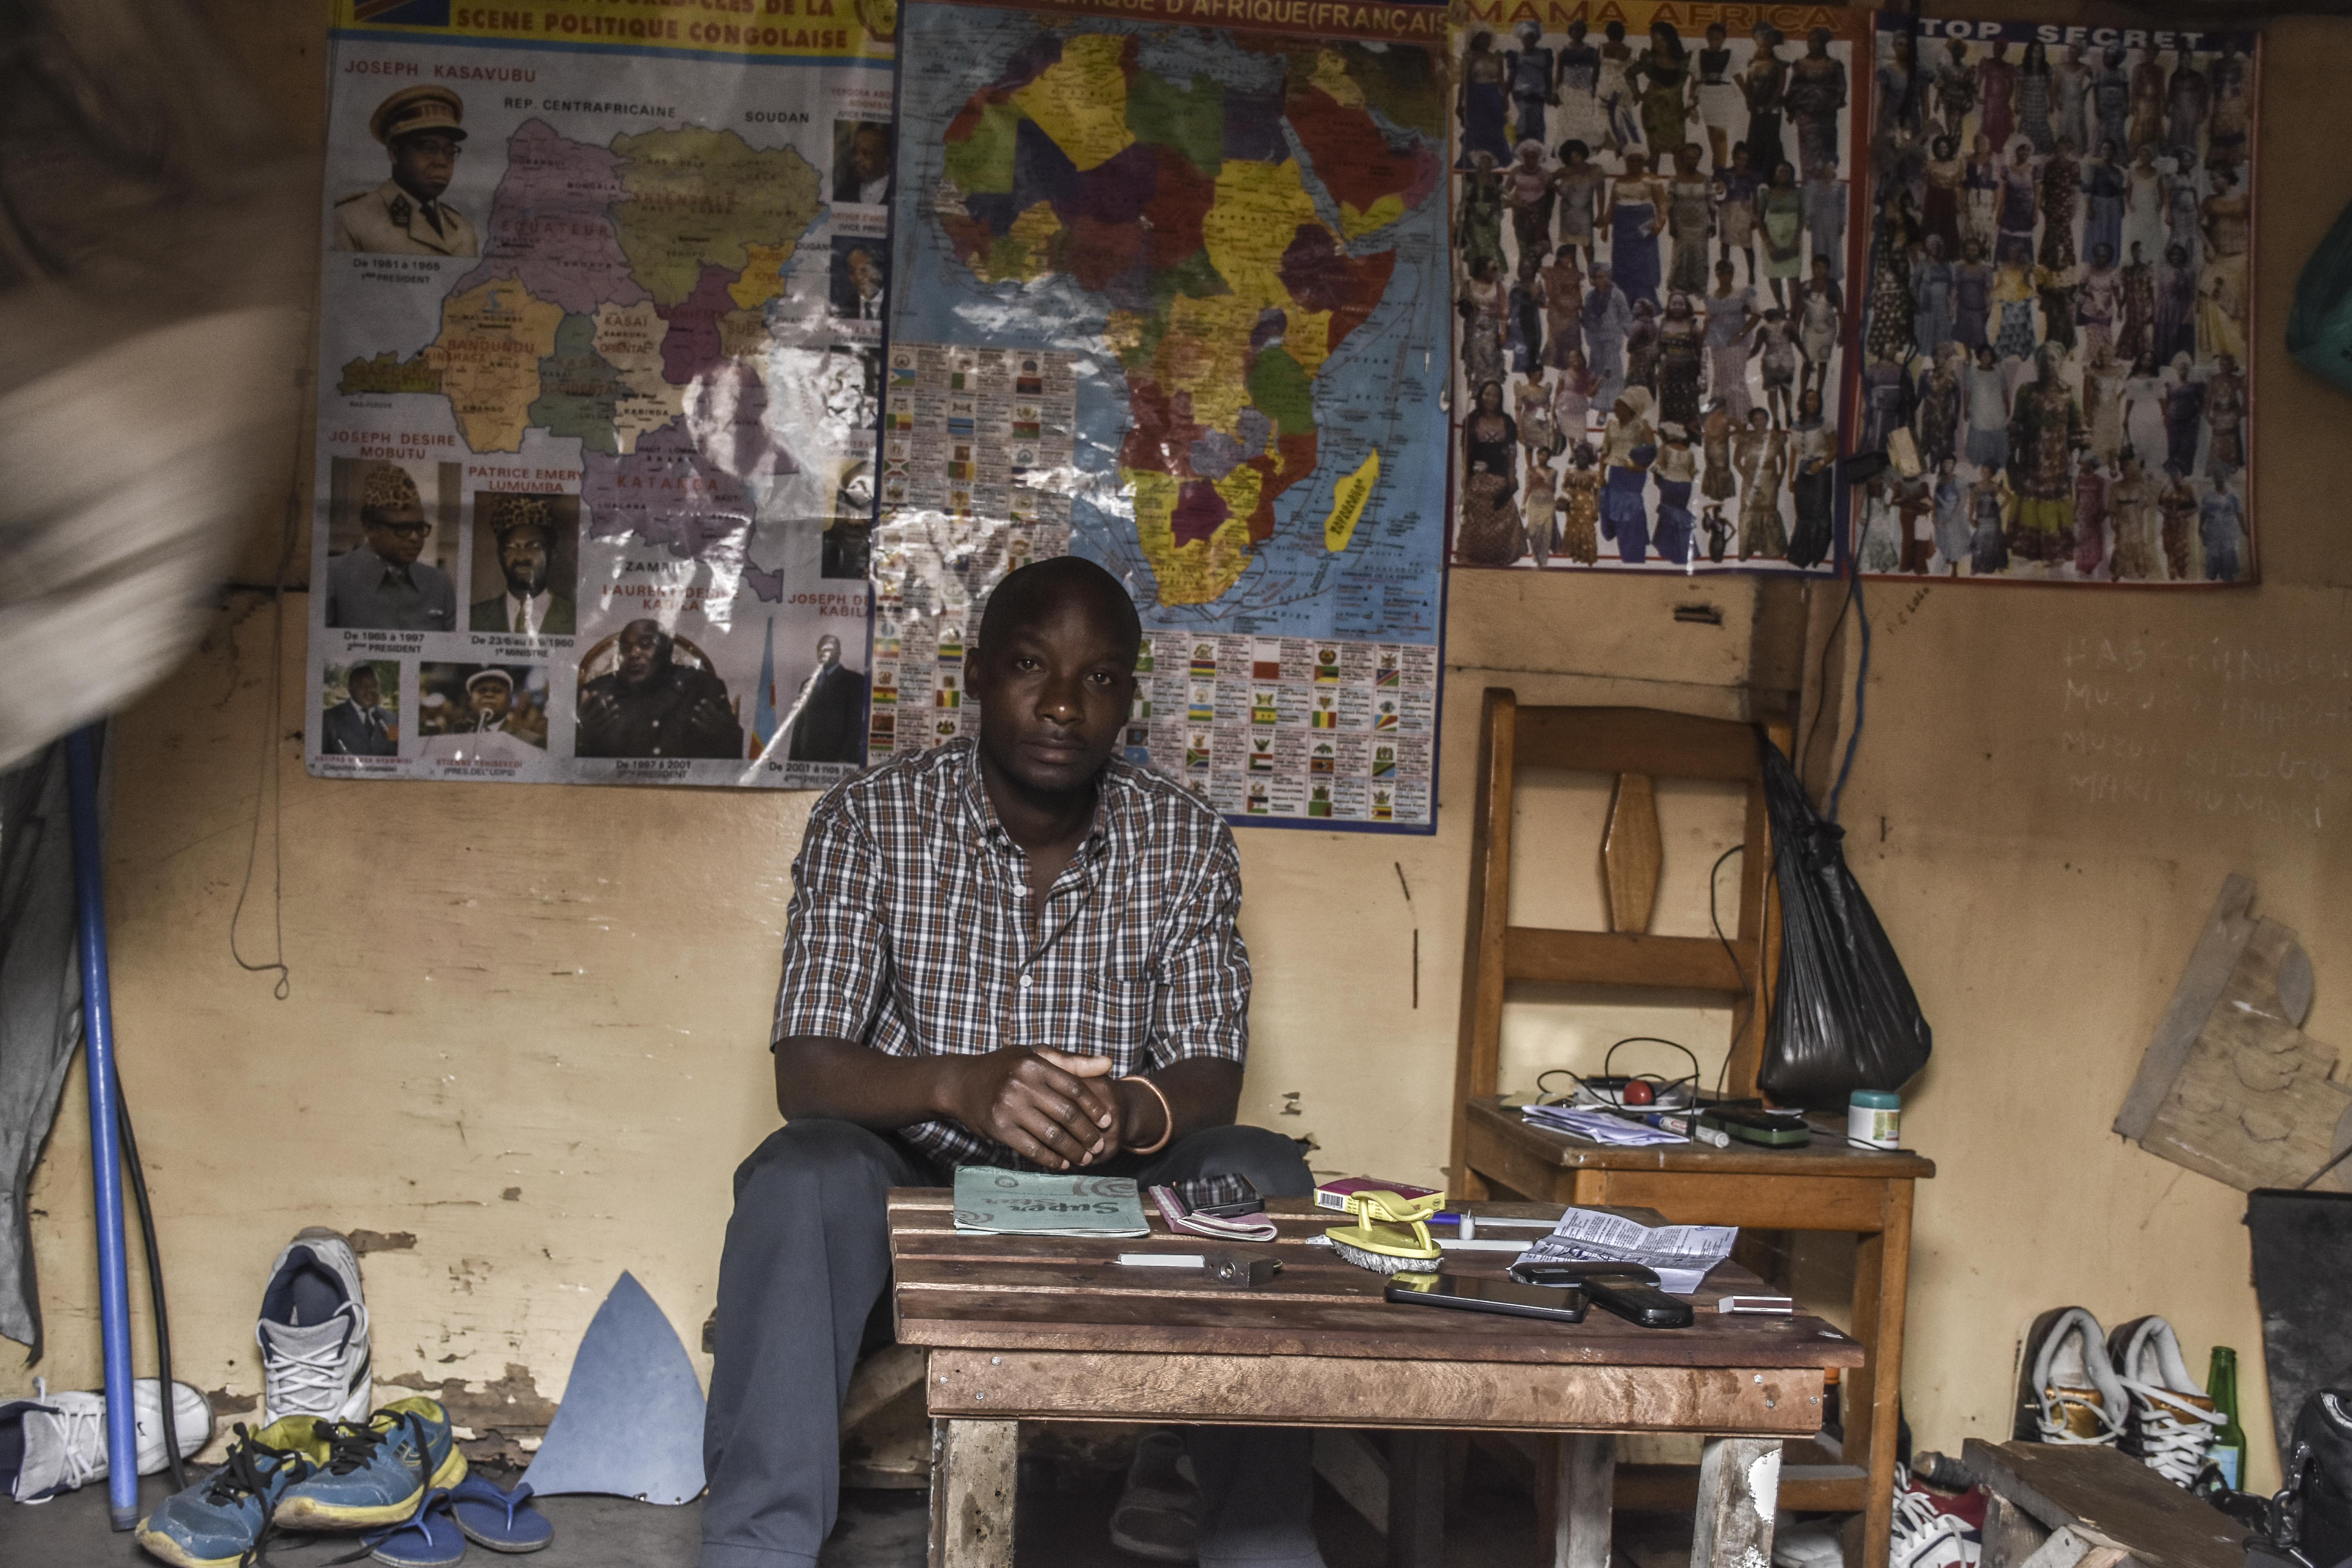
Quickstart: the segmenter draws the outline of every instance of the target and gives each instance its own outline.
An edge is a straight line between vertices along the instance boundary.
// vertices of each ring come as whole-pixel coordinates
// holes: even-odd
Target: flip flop
[[[428,1489],[414,1514],[404,1522],[366,1539],[367,1555],[394,1568],[454,1568],[466,1555],[467,1543],[451,1511],[450,1493],[444,1489]]]
[[[539,1551],[551,1542],[552,1523],[530,1503],[533,1494],[529,1484],[519,1484],[510,1494],[478,1474],[467,1477],[450,1495],[455,1519],[465,1538],[492,1551],[506,1553],[525,1553]]]

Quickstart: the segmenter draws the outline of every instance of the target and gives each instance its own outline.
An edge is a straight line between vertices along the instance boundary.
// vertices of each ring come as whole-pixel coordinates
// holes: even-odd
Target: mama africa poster
[[[2253,581],[2252,352],[2258,37],[2255,33],[1913,18],[1885,12],[1878,16],[1869,287],[1863,322],[1861,450],[1906,433],[1917,449],[1917,472],[1883,474],[1859,500],[1853,550],[1869,574],[2053,583],[2201,585]]]
[[[1869,123],[1868,13],[1821,6],[1474,1],[1455,26],[1452,244],[1456,324],[1454,564],[1550,570],[1825,572],[1832,567],[1842,505],[1834,465],[1845,430],[1864,127]]]

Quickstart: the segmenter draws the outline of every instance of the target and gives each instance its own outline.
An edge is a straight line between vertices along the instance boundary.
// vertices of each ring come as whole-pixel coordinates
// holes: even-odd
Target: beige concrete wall
[[[802,796],[317,781],[303,774],[290,711],[266,735],[271,613],[242,595],[188,667],[125,718],[110,880],[123,1061],[161,1209],[184,1373],[233,1404],[258,1386],[251,1321],[270,1256],[301,1225],[325,1222],[384,1238],[364,1261],[383,1375],[466,1394],[473,1418],[543,1416],[594,1304],[622,1268],[635,1270],[690,1342],[710,1305],[731,1164],[775,1122],[762,1041]],[[2347,870],[2344,776],[2352,770],[2352,550],[2335,499],[2352,491],[2351,402],[2289,364],[2279,345],[2295,268],[2352,191],[2330,124],[2352,55],[2352,24],[2296,20],[2273,31],[2263,124],[2259,519],[2265,586],[2191,595],[1962,585],[1873,588],[1869,721],[1845,807],[1852,855],[1937,1029],[1937,1058],[1909,1099],[1908,1139],[1941,1165],[1920,1195],[1906,1401],[1925,1446],[2004,1431],[2017,1327],[2042,1307],[2080,1301],[2108,1321],[2162,1311],[2198,1359],[2217,1341],[2260,1363],[2239,1194],[2120,1142],[2105,1128],[2224,873],[2254,875],[2264,911],[2302,931],[2319,980],[2310,1031],[2352,1041],[2352,938],[2326,925],[2324,889]],[[1447,1135],[1478,690],[1510,683],[1525,700],[1647,703],[1738,717],[1749,686],[1796,686],[1798,634],[1835,605],[1770,597],[1748,582],[1633,583],[1465,574],[1450,614],[1441,832],[1430,838],[1244,830],[1247,932],[1259,974],[1244,1116],[1316,1140],[1318,1167],[1434,1178]],[[34,1194],[54,1381],[84,1386],[97,1376],[86,1158],[77,1080]],[[1639,1031],[1689,1038],[1711,1074],[1723,1050],[1722,1015],[1668,1007],[1596,1013],[1535,997],[1513,1014],[1509,1066],[1594,1065],[1607,1040]],[[279,799],[289,997],[230,962],[229,930],[263,781]],[[315,135],[321,56],[312,6],[276,1],[220,9],[300,135]],[[1563,785],[1537,805],[1522,871],[1557,869],[1537,918],[1591,908],[1597,798]],[[1706,930],[1705,868],[1731,829],[1700,802],[1671,835],[1663,930]],[[268,832],[243,946],[268,945]],[[299,693],[303,599],[292,595],[281,678]],[[268,575],[275,521],[259,526],[247,570]],[[1720,626],[1675,620],[1685,603],[1717,605]],[[29,1385],[30,1371],[5,1368],[0,1397]],[[2247,1426],[2266,1430],[2257,1375]]]

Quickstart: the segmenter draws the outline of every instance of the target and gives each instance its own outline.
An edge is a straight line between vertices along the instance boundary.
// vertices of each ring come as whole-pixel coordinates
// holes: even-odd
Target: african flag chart
[[[314,773],[341,776],[814,787],[846,777],[863,762],[871,596],[866,576],[891,172],[892,8],[887,0],[772,0],[759,11],[554,0],[519,9],[337,0],[321,224],[323,258],[306,755]]]
[[[923,748],[978,728],[961,665],[990,586],[1024,560],[1068,551],[1102,563],[1131,587],[1147,633],[1127,756],[1180,780],[1234,821],[1425,831],[1433,829],[1446,472],[1447,296],[1444,10],[1328,4],[953,5],[926,2],[901,9],[900,137],[874,577],[877,599],[870,755]]]

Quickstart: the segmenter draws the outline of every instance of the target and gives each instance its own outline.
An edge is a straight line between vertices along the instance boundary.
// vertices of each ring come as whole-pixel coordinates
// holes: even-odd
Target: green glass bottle
[[[2226,1486],[2232,1491],[2242,1489],[2246,1471],[2247,1438],[2241,1422],[2237,1382],[2237,1358],[2233,1347],[2215,1346],[2212,1351],[2207,1383],[2213,1409],[2224,1417],[2207,1450],[2207,1458],[2217,1467]]]

